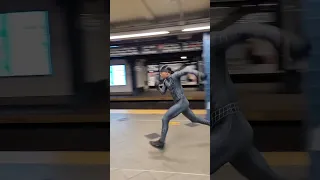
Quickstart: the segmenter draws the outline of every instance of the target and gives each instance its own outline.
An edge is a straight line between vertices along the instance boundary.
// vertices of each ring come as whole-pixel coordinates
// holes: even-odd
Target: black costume
[[[309,47],[306,42],[298,38],[287,33],[283,33],[276,27],[260,24],[238,24],[229,27],[220,32],[212,32],[210,37],[211,41],[211,102],[213,107],[211,117],[211,152],[210,159],[211,163],[210,172],[212,176],[217,170],[228,162],[240,172],[244,176],[251,180],[278,180],[283,179],[274,173],[258,150],[253,146],[253,132],[252,128],[238,107],[236,93],[229,75],[226,60],[225,53],[228,48],[235,43],[242,42],[250,38],[264,39],[270,42],[279,50],[283,41],[289,45],[292,58],[298,58],[305,55]]]
[[[151,141],[150,144],[157,148],[164,148],[165,141],[169,126],[169,121],[177,116],[182,113],[185,117],[189,119],[191,122],[196,123],[204,124],[209,126],[211,122],[195,115],[189,107],[189,102],[185,96],[184,93],[180,78],[185,75],[190,74],[194,74],[201,79],[205,79],[205,75],[198,71],[186,68],[179,71],[173,72],[169,67],[165,65],[165,66],[161,68],[160,72],[168,72],[172,74],[165,79],[164,80],[161,85],[157,83],[157,88],[161,94],[165,94],[168,88],[174,101],[174,105],[168,109],[168,110],[165,114],[162,119],[162,125],[161,138],[157,141]]]

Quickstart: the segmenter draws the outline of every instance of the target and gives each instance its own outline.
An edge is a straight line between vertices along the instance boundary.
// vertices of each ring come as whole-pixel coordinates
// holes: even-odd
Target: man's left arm
[[[198,77],[202,80],[205,80],[206,79],[206,75],[205,74],[201,72],[187,67],[188,68],[185,68],[179,71],[174,72],[172,75],[173,78],[180,78],[182,76],[189,74],[193,74]]]

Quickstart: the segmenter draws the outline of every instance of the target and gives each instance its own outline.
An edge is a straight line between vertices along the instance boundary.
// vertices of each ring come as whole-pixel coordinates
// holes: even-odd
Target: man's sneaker
[[[152,146],[159,149],[163,149],[165,144],[166,143],[159,141],[161,140],[156,140],[158,141],[151,141],[149,142],[151,146]]]

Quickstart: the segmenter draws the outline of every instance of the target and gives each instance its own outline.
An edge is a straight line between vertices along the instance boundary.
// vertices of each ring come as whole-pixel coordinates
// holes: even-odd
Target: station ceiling
[[[146,29],[152,26],[157,27],[161,26],[161,27],[169,25],[182,25],[190,23],[191,21],[195,23],[201,23],[205,21],[209,22],[209,16],[210,0],[110,0],[110,18],[111,32],[123,32],[127,31],[132,30]]]

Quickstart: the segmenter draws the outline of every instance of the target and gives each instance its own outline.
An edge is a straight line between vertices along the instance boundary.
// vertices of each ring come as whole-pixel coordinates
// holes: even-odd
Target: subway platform
[[[181,115],[171,121],[167,138],[167,142],[165,150],[159,150],[155,149],[149,145],[149,141],[158,138],[161,130],[161,118],[166,110],[143,110],[110,110],[110,135],[111,139],[110,146],[110,153],[111,180],[174,180],[209,180],[210,164],[210,132],[209,127],[190,123],[186,118]],[[306,179],[307,175],[308,160],[306,152],[265,152],[264,154],[269,164],[281,175],[291,180],[299,180]],[[214,179],[225,180],[246,180],[242,177],[228,164],[214,175]],[[195,114],[201,116],[205,115],[205,110],[194,110]]]

